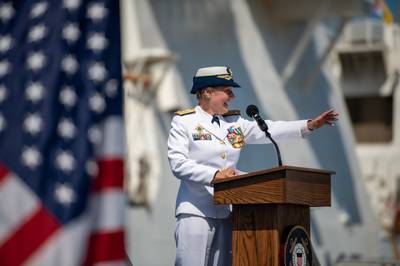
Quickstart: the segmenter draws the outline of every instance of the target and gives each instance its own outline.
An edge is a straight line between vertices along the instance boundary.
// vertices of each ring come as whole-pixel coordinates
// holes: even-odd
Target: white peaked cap
[[[196,77],[212,76],[221,75],[227,75],[225,74],[231,75],[231,73],[228,67],[222,66],[212,66],[214,67],[209,67],[199,68],[196,73],[195,76]]]

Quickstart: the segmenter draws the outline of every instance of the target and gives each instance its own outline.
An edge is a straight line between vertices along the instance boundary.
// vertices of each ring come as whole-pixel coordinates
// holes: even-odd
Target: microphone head
[[[258,108],[254,105],[249,105],[246,109],[246,113],[248,116],[253,118],[255,115],[259,114],[259,112]]]

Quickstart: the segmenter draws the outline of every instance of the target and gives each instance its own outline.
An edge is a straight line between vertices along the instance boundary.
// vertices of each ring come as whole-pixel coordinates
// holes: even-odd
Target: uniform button
[[[220,155],[222,159],[225,159],[226,157],[226,153],[223,153]]]
[[[226,143],[222,140],[220,140],[220,144],[224,144],[223,145]]]

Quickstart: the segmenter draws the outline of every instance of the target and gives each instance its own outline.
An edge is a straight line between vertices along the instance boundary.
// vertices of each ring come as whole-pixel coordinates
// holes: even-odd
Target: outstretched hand
[[[314,119],[308,121],[307,124],[308,128],[311,130],[317,129],[327,124],[331,126],[334,126],[335,122],[338,121],[338,117],[339,115],[334,109],[330,109],[330,110],[324,112]]]

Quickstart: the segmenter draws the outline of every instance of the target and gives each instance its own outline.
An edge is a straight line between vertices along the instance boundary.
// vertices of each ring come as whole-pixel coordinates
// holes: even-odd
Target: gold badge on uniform
[[[201,140],[212,140],[211,134],[203,132],[203,127],[199,125],[194,129],[198,132],[196,133],[192,133],[192,136],[194,141]]]
[[[242,131],[240,127],[231,126],[228,130],[227,138],[231,145],[235,148],[240,148],[244,146],[245,145],[244,138]]]

